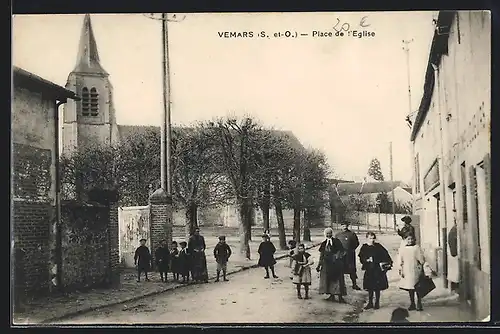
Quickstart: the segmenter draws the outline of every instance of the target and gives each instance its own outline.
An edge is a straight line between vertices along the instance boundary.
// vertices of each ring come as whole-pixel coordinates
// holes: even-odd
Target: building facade
[[[426,71],[423,97],[412,128],[411,139],[413,146],[414,172],[413,192],[414,196],[414,214],[419,216],[421,237],[420,242],[428,260],[442,277],[446,286],[459,292],[462,301],[471,307],[478,317],[483,318],[490,314],[490,252],[491,236],[490,165],[491,27],[491,14],[485,11],[451,11],[440,12],[437,20]]]
[[[20,68],[14,67],[13,76],[13,92],[11,133],[12,147],[12,178],[11,195],[12,221],[11,226],[13,238],[12,252],[14,256],[14,283],[16,291],[26,293],[49,291],[53,284],[51,275],[56,265],[53,255],[54,251],[53,247],[55,235],[53,229],[58,219],[58,155],[58,111],[59,105],[70,99],[76,98],[74,93]]]

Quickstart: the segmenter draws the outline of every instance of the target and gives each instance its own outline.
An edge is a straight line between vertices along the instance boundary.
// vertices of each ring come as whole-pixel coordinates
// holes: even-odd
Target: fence
[[[353,225],[352,229],[378,230],[394,230],[394,219],[392,214],[376,213],[356,211],[346,213],[346,218]],[[400,222],[401,218],[405,216],[405,214],[396,214],[396,223]]]

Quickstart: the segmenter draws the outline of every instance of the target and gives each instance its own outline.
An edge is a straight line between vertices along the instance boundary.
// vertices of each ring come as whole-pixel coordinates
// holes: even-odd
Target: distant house
[[[375,205],[378,194],[383,193],[387,193],[390,202],[392,202],[392,191],[394,191],[395,203],[407,204],[411,204],[413,199],[411,191],[408,191],[408,185],[400,181],[382,181],[380,182],[371,182],[339,183],[337,186],[337,190],[338,194],[343,200],[347,200],[350,195],[360,195],[364,197],[368,200],[368,204]]]
[[[408,185],[400,181],[371,181],[367,182],[341,182],[337,183],[333,182],[330,189],[330,205],[332,213],[332,220],[337,221],[342,220],[345,212],[350,204],[352,196],[358,196],[365,199],[368,208],[375,208],[377,197],[380,193],[387,193],[389,202],[392,202],[392,191],[394,190],[395,203],[408,208],[411,208],[413,198]]]

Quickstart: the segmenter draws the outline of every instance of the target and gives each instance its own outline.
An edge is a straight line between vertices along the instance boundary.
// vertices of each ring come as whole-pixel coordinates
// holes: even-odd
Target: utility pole
[[[402,41],[404,45],[402,48],[405,52],[406,53],[407,69],[408,90],[408,102],[409,112],[408,116],[411,116],[412,112],[411,99],[411,90],[410,69],[410,53],[409,44],[413,42],[413,38],[409,40],[404,40]]]
[[[396,219],[395,208],[395,204],[394,187],[392,187],[392,192],[391,190],[392,198],[391,202],[392,206],[393,222],[394,230],[396,230]],[[393,179],[393,159],[392,140],[390,143],[390,175],[391,185],[394,180]]]
[[[161,188],[165,190],[168,196],[172,197],[172,177],[171,154],[171,103],[170,74],[169,67],[168,36],[168,21],[181,22],[185,17],[184,15],[180,20],[174,13],[171,18],[167,17],[167,13],[162,13],[160,18],[156,18],[154,14],[145,15],[151,19],[160,20],[162,23],[162,60],[163,102],[163,107],[162,120],[160,125],[161,135],[161,150],[160,154],[161,164]]]
[[[380,208],[380,200],[377,200],[377,204],[378,218],[378,227],[380,233],[381,230],[381,220],[380,213],[381,215]]]
[[[161,185],[164,190],[166,190],[168,196],[172,196],[171,183],[171,125],[170,102],[170,87],[169,64],[168,41],[168,22],[166,13],[162,13],[162,42],[163,64],[163,114],[161,126]]]

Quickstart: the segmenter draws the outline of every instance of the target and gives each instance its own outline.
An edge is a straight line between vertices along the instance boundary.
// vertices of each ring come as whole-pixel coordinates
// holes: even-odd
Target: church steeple
[[[91,21],[90,14],[85,14],[80,39],[77,59],[77,63],[73,71],[77,73],[89,73],[106,75],[107,77],[108,74],[101,65],[98,52],[97,45],[92,27]]]

